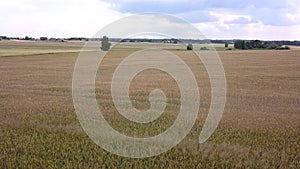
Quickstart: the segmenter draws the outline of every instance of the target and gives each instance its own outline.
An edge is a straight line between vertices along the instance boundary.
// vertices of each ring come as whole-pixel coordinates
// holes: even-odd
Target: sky
[[[38,38],[42,36],[62,38],[75,37],[91,37],[98,31],[107,25],[124,17],[135,14],[152,12],[157,13],[169,14],[180,18],[190,23],[200,30],[207,38],[214,39],[251,39],[274,40],[300,40],[300,0],[194,0],[190,1],[186,0],[12,0],[8,1],[2,0],[0,2],[1,9],[0,12],[0,36],[21,37],[28,36]]]

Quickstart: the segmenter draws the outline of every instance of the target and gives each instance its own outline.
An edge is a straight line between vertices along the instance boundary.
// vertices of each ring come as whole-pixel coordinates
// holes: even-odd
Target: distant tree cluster
[[[46,37],[40,37],[41,42],[42,41],[45,41],[49,39]]]
[[[270,42],[266,41],[255,40],[247,41],[242,40],[238,40],[234,42],[234,48],[239,49],[245,50],[252,49],[269,49],[284,50],[288,50],[291,49],[287,46],[283,46],[283,45]]]
[[[205,46],[204,46],[199,49],[201,50],[207,50],[209,49]]]
[[[31,37],[25,36],[24,40],[35,40],[35,39]]]
[[[88,38],[82,37],[70,37],[72,38],[67,38],[64,40],[73,41],[88,41]]]

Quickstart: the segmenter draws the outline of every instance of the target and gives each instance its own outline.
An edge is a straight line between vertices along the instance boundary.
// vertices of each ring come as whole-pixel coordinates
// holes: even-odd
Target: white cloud
[[[242,18],[249,20],[251,20],[251,16],[247,15],[239,14],[229,14],[222,12],[212,11],[209,13],[213,16],[214,16],[219,19],[220,22],[231,21]]]
[[[300,10],[298,10],[292,13],[289,12],[285,14],[286,18],[290,20],[291,22],[300,24]]]
[[[138,36],[144,33],[151,36],[156,35],[160,35],[165,37],[174,38],[195,38],[202,39],[203,37],[196,28],[192,26],[188,23],[178,18],[171,15],[151,14],[141,14],[139,15],[133,15],[129,17],[124,18],[119,21],[109,25],[109,27],[105,27],[102,31],[97,34],[97,37],[101,37],[104,35],[115,38],[126,38],[130,36],[138,34]]]
[[[288,39],[295,40],[300,39],[300,10],[298,9],[300,1],[296,0],[288,0],[284,2],[279,0],[268,0],[264,1],[258,0],[246,0],[240,3],[236,0],[221,1],[213,0],[178,1],[174,0],[147,0],[143,1],[137,0],[122,0],[118,1],[114,0],[110,1],[104,0],[89,0],[85,1],[79,0],[38,0],[14,0],[10,1],[0,1],[1,10],[0,11],[1,35],[26,37],[26,35],[36,37],[44,36],[53,37],[70,37],[79,36],[90,37],[100,29],[112,22],[118,19],[129,15],[128,11],[132,13],[147,12],[155,11],[153,12],[167,12],[171,13],[175,16],[179,16],[194,24],[209,38],[241,38],[252,39],[256,38],[267,39]]]
[[[188,0],[118,0],[114,2],[125,3],[140,2],[146,3],[147,2],[153,2],[168,3],[177,3],[188,2]]]
[[[3,10],[1,11],[0,20],[2,24],[0,33],[10,36],[25,36],[27,35],[36,37],[43,36],[63,37],[80,36],[85,36],[90,37],[100,29],[106,25],[126,15],[112,9],[114,4],[109,3],[96,0],[83,1],[81,0],[66,0],[62,1],[56,0],[44,0],[40,1],[26,0],[20,0],[16,1],[1,1],[0,5]]]
[[[300,35],[299,31],[300,29],[300,25],[286,26],[279,26],[265,25],[261,22],[257,22],[246,24],[225,24],[223,25],[218,22],[210,22],[208,23],[198,23],[194,24],[204,35],[205,36],[214,39],[252,39],[275,40],[298,40],[300,39]]]

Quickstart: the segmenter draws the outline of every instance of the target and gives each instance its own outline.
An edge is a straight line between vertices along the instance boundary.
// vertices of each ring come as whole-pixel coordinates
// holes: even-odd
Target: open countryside
[[[72,100],[72,76],[75,62],[84,43],[76,41],[62,42],[10,40],[2,40],[0,44],[0,131],[0,168],[260,168],[300,168],[300,162],[300,55],[300,47],[290,46],[290,50],[235,50],[233,44],[229,44],[230,50],[226,50],[223,43],[214,45],[223,63],[227,81],[227,100],[223,116],[217,129],[207,142],[199,144],[197,140],[210,106],[210,84],[206,70],[202,63],[193,56],[193,51],[186,51],[186,45],[153,43],[132,43],[126,42],[117,44],[104,59],[102,66],[98,71],[96,82],[96,95],[99,106],[109,124],[122,133],[129,135],[135,135],[150,136],[158,134],[172,124],[177,115],[180,104],[178,87],[172,78],[163,72],[155,70],[148,70],[141,73],[133,80],[130,89],[130,98],[137,109],[144,110],[149,108],[148,94],[154,88],[160,88],[169,96],[165,114],[151,124],[137,124],[126,121],[115,109],[110,95],[110,87],[111,75],[123,56],[146,47],[157,47],[171,51],[182,58],[195,71],[201,97],[201,104],[199,114],[196,122],[188,136],[174,148],[167,152],[157,156],[141,159],[132,159],[111,154],[95,144],[83,131],[77,119]],[[194,50],[200,50],[201,45],[193,45]]]

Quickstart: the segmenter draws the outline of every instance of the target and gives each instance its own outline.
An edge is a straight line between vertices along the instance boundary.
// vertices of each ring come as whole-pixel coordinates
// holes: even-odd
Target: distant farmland
[[[217,130],[205,144],[198,144],[198,137],[210,105],[210,85],[207,73],[203,65],[197,62],[192,52],[186,52],[184,47],[177,45],[152,44],[173,52],[187,62],[196,75],[200,89],[201,99],[201,105],[198,119],[190,134],[178,145],[169,151],[158,156],[142,159],[131,159],[114,155],[95,145],[83,131],[77,119],[72,100],[72,75],[75,62],[84,42],[34,42],[0,41],[0,143],[0,168],[259,168],[300,168],[300,50],[296,46],[287,51],[263,50],[236,50],[226,51],[222,49],[222,45],[216,46],[225,70],[227,81],[227,101],[223,117]],[[97,76],[96,96],[98,100],[99,106],[108,122],[116,129],[128,135],[138,134],[144,136],[156,135],[170,126],[176,117],[180,105],[179,98],[179,92],[174,80],[164,73],[156,70],[149,70],[142,73],[133,80],[130,90],[130,98],[136,107],[143,110],[149,108],[148,95],[151,89],[158,87],[163,89],[169,98],[166,113],[154,123],[141,125],[128,122],[116,112],[110,96],[110,82],[111,76],[117,64],[121,61],[122,57],[148,45],[148,43],[122,43],[109,53],[104,60]]]

